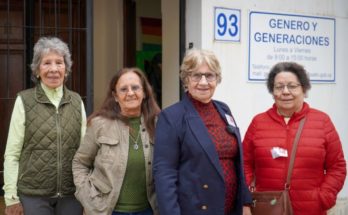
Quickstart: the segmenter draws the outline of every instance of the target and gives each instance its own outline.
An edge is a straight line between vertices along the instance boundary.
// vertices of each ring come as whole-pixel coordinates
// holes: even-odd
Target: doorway
[[[124,65],[127,67],[131,67],[135,66],[140,68],[146,75],[153,88],[159,106],[161,106],[162,100],[162,32],[162,23],[161,4],[161,0],[124,0],[124,39],[125,43],[124,50]]]

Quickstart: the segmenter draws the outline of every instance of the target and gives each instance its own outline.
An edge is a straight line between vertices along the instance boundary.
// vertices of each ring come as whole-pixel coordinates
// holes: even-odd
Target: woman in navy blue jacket
[[[186,90],[183,100],[163,110],[160,115],[156,126],[154,156],[154,173],[155,185],[160,215],[198,215],[202,214],[213,215],[251,214],[248,206],[251,202],[251,196],[246,186],[242,165],[242,153],[240,133],[230,110],[226,104],[212,99],[217,84],[221,82],[221,71],[219,63],[214,53],[204,50],[190,50],[186,54],[181,67],[180,77]]]

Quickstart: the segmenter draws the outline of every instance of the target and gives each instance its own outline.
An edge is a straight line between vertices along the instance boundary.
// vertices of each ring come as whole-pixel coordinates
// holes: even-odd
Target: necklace
[[[133,147],[134,150],[138,150],[139,148],[139,144],[138,143],[140,136],[140,130],[138,130],[138,134],[136,140],[130,133],[129,135],[132,141],[134,142]]]

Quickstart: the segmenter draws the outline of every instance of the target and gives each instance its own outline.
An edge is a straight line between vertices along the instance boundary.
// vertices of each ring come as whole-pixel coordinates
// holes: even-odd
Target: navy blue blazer
[[[189,99],[185,94],[183,100],[165,109],[160,113],[156,127],[154,150],[154,158],[153,171],[158,204],[160,213],[162,215],[224,215],[225,189],[224,175],[219,160],[215,146],[210,137],[207,129],[198,113]],[[238,181],[238,190],[235,204],[235,208],[232,214],[242,214],[242,208],[244,204],[250,204],[252,200],[244,178],[241,140],[239,129],[235,123],[230,110],[226,104],[213,100],[214,104],[220,114],[222,119],[226,122],[226,129],[237,138],[239,149],[239,155],[236,161],[236,166]],[[226,115],[232,116],[228,120]]]

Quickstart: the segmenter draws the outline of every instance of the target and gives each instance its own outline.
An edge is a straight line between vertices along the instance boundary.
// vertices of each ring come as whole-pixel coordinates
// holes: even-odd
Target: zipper
[[[61,195],[61,173],[62,169],[61,164],[62,166],[61,157],[61,133],[60,122],[59,111],[57,108],[56,113],[56,117],[57,135],[57,196],[60,197]]]
[[[289,159],[291,155],[291,148],[293,147],[289,147],[290,142],[291,138],[291,130],[289,125],[289,121],[286,125],[286,149],[288,153],[288,155],[287,159],[284,159],[286,169],[285,167],[285,171],[286,170],[284,174],[284,184],[286,183],[287,175],[287,170],[289,167]]]

